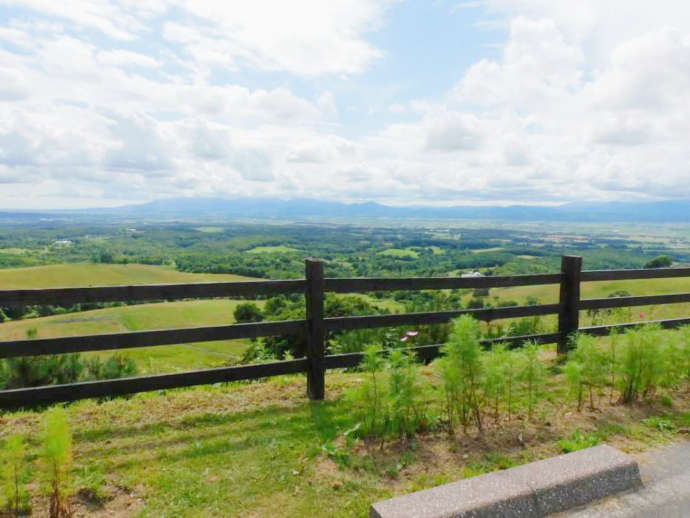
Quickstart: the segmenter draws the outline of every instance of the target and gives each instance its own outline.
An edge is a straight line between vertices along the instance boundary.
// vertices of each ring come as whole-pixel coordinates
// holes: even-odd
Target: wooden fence
[[[564,256],[560,273],[509,276],[402,278],[324,278],[323,261],[307,259],[305,264],[306,278],[294,280],[232,282],[189,284],[12,290],[0,290],[0,306],[35,305],[65,305],[80,302],[170,300],[233,297],[249,297],[296,293],[306,294],[306,320],[247,323],[228,325],[35,339],[0,342],[0,358],[5,358],[119,349],[279,335],[302,335],[307,339],[306,357],[285,361],[110,380],[105,380],[0,391],[0,408],[13,408],[98,397],[105,397],[213,383],[255,379],[303,372],[307,374],[307,391],[309,398],[317,400],[324,398],[326,369],[355,367],[362,359],[362,353],[325,355],[327,332],[406,325],[423,325],[443,323],[462,314],[468,314],[483,321],[555,314],[558,318],[558,331],[554,333],[507,337],[483,341],[488,345],[499,341],[516,347],[531,339],[540,343],[557,343],[559,355],[567,351],[569,336],[576,332],[604,335],[614,328],[625,329],[642,323],[579,327],[579,311],[586,310],[690,302],[690,293],[591,299],[580,299],[581,282],[683,277],[690,276],[690,268],[594,271],[581,271],[581,257]],[[559,303],[555,304],[380,315],[325,318],[324,313],[324,297],[326,292],[341,293],[406,290],[474,289],[542,285],[560,285]],[[413,347],[420,359],[429,360],[438,355],[440,344]],[[690,324],[690,317],[653,322],[669,328]]]

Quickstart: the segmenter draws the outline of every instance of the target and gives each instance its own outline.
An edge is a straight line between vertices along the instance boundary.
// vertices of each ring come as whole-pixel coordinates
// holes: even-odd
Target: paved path
[[[607,499],[585,508],[555,515],[564,518],[641,518],[645,517],[662,518],[690,518],[690,441],[685,441],[663,449],[653,450],[636,456],[640,465],[641,476],[645,487],[638,491]]]

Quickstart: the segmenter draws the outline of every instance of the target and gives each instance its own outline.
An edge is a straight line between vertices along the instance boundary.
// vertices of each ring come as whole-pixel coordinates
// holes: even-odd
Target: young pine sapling
[[[362,366],[364,370],[369,376],[362,388],[362,396],[367,409],[367,420],[364,431],[373,435],[379,435],[382,431],[379,422],[383,418],[381,410],[382,388],[380,385],[379,375],[384,363],[381,353],[382,349],[379,345],[371,345],[365,348]]]
[[[520,378],[527,392],[528,402],[528,419],[532,420],[533,409],[541,386],[545,377],[545,368],[543,363],[539,358],[539,345],[535,342],[527,342],[523,348],[522,355],[522,366]]]
[[[72,437],[65,409],[61,407],[56,407],[46,413],[44,421],[42,461],[44,470],[45,484],[49,499],[49,518],[66,518],[72,515],[69,503],[70,481],[70,474],[72,458]]]
[[[26,473],[25,456],[25,444],[23,438],[17,434],[8,438],[2,451],[0,451],[0,464],[6,508],[9,514],[13,516],[19,516],[22,514],[26,514],[30,511],[29,500],[29,496],[24,486],[24,478]]]
[[[506,386],[505,365],[507,361],[508,352],[505,345],[500,344],[493,347],[492,350],[484,355],[484,389],[486,400],[492,402],[495,422],[498,424],[500,415],[499,406],[500,402],[506,391]]]
[[[469,315],[463,315],[452,322],[452,329],[448,341],[441,350],[443,357],[440,363],[440,372],[448,401],[454,403],[461,422],[465,430],[472,418],[480,432],[482,431],[481,410],[483,399],[480,392],[482,381],[483,368],[481,357],[480,337],[481,333],[479,322]]]

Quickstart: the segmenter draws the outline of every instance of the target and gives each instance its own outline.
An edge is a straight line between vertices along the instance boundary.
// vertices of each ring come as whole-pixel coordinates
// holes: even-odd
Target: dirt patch
[[[126,518],[137,515],[143,504],[143,499],[130,489],[115,485],[104,487],[101,497],[96,495],[92,490],[84,488],[79,489],[69,500],[69,505],[74,518]],[[43,497],[36,497],[31,500],[32,510],[31,517],[42,518],[48,518],[48,500]],[[36,494],[35,489],[30,492]]]

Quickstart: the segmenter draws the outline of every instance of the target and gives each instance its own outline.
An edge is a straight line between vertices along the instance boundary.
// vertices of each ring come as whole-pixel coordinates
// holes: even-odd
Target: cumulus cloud
[[[241,177],[246,180],[256,182],[269,182],[275,178],[272,169],[271,157],[266,151],[259,149],[238,149],[233,151],[231,161],[233,165],[239,172]]]
[[[362,35],[374,28],[392,1],[388,0],[300,0],[289,2],[277,2],[269,0],[259,0],[243,3],[241,8],[230,2],[219,2],[211,0],[177,0],[176,6],[204,23],[204,30],[199,32],[198,27],[189,23],[168,22],[165,26],[165,37],[184,46],[187,53],[200,63],[221,65],[234,68],[246,65],[265,70],[281,70],[308,76],[327,74],[354,74],[362,72],[372,61],[383,56],[382,52],[367,41]]]
[[[457,72],[454,82],[421,98],[389,98],[379,107],[366,98],[353,108],[342,99],[357,81],[369,81],[388,70],[375,68],[400,49],[373,44],[371,35],[387,23],[393,0],[355,0],[279,2],[259,0],[241,5],[205,0],[72,0],[58,4],[44,0],[3,0],[9,15],[0,28],[0,206],[33,205],[96,205],[180,195],[244,196],[249,195],[313,196],[344,200],[376,199],[387,203],[523,203],[688,197],[690,110],[690,4],[665,0],[651,3],[640,0],[581,1],[576,9],[566,0],[488,0],[471,3],[474,10],[483,6],[485,21],[505,29],[505,41]]]
[[[477,124],[475,119],[471,116],[459,113],[445,113],[434,118],[430,125],[427,135],[427,147],[433,150],[446,151],[469,150],[474,149],[479,145],[480,139],[480,134],[476,128]]]

